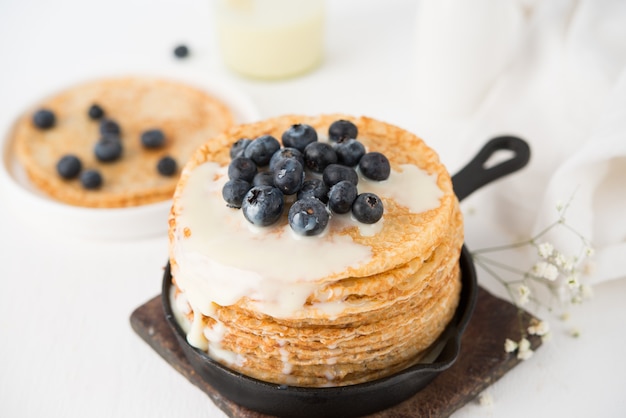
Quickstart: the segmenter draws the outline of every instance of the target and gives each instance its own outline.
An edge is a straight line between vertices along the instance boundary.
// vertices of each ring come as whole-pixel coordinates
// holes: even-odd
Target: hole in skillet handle
[[[478,189],[485,185],[523,168],[529,162],[531,153],[528,143],[518,137],[512,136],[501,136],[492,139],[485,144],[474,158],[458,172],[452,177],[452,181],[455,193],[460,202],[462,200]],[[489,167],[485,166],[487,162],[497,151],[506,150],[513,152],[513,157]]]

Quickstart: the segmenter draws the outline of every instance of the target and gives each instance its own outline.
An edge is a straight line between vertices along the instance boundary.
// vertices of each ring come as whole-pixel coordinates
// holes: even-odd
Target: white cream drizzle
[[[227,168],[210,161],[194,168],[179,199],[180,213],[178,218],[173,251],[176,262],[174,274],[178,286],[183,292],[194,311],[194,320],[187,326],[189,343],[210,353],[213,357],[229,363],[243,364],[244,358],[222,348],[220,343],[226,330],[221,323],[210,329],[203,329],[200,313],[212,317],[215,305],[228,306],[245,297],[261,312],[279,318],[288,318],[305,308],[306,299],[318,288],[317,280],[371,261],[370,247],[353,242],[350,236],[328,233],[315,237],[301,237],[293,233],[288,225],[279,225],[266,228],[256,228],[246,221],[240,210],[228,208],[223,201],[220,191],[227,180]],[[384,199],[392,199],[416,213],[436,208],[443,193],[437,186],[437,177],[406,163],[397,171],[393,170],[388,180],[381,182],[370,181],[360,175],[358,193],[371,192]],[[374,236],[384,228],[384,218],[372,225],[361,224],[350,215],[332,215],[329,225],[333,230],[356,226],[362,236]],[[347,303],[322,301],[311,307],[331,318],[341,315]],[[288,362],[282,354],[285,373],[291,371]],[[185,230],[191,231],[186,237]]]

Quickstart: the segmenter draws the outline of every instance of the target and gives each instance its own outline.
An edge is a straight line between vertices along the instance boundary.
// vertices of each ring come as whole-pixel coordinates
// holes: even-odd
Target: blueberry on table
[[[244,149],[244,156],[251,159],[259,166],[265,166],[269,164],[270,160],[276,151],[278,151],[281,147],[277,139],[270,135],[264,135],[257,138]]]
[[[369,152],[362,157],[359,163],[359,169],[364,176],[370,179],[378,181],[386,180],[389,176],[391,170],[389,161],[386,156],[378,152]]]
[[[161,129],[151,129],[143,132],[140,137],[143,147],[150,149],[154,149],[161,148],[165,143],[165,136]]]
[[[89,118],[93,120],[97,120],[103,118],[104,116],[104,111],[99,105],[94,103],[95,104],[92,104],[88,110],[88,114]]]
[[[376,195],[372,193],[362,193],[357,196],[352,205],[352,214],[358,221],[367,224],[372,224],[381,219],[384,209],[382,200]]]
[[[56,119],[55,114],[51,110],[45,109],[41,109],[34,113],[33,118],[33,122],[36,127],[40,129],[47,129],[51,128],[55,125]]]
[[[174,52],[175,57],[180,58],[184,58],[188,56],[189,54],[189,48],[185,45],[181,44],[181,45],[176,46],[173,52]]]
[[[358,129],[356,125],[350,121],[344,120],[337,120],[330,125],[328,132],[330,141],[339,141],[352,138],[353,139],[357,138],[358,133]]]
[[[274,186],[274,173],[270,171],[265,171],[261,172],[258,172],[253,179],[252,184],[253,186],[257,186],[264,185]]]
[[[121,157],[122,152],[123,148],[120,140],[117,136],[109,135],[105,135],[97,142],[94,148],[94,152],[97,159],[101,162],[111,162],[115,161]]]
[[[289,224],[293,231],[300,235],[309,236],[318,235],[323,232],[327,225],[329,220],[329,214],[324,204],[316,198],[308,198],[299,200],[293,203],[288,213],[288,218]]]
[[[77,177],[80,172],[82,168],[82,164],[80,160],[77,156],[71,154],[67,154],[60,158],[56,166],[57,171],[60,176],[65,179],[72,179]]]
[[[306,168],[316,173],[322,173],[327,166],[337,162],[337,154],[330,144],[323,142],[316,142],[311,143],[304,148],[304,160]]]
[[[270,170],[274,170],[277,163],[283,159],[292,158],[297,160],[304,168],[304,157],[301,151],[295,148],[287,147],[283,147],[285,148],[281,148],[273,154],[270,160],[269,165]]]
[[[348,166],[353,167],[357,165],[362,157],[367,152],[363,144],[355,139],[347,139],[345,140],[340,140],[335,144],[334,149],[337,155],[338,163]]]
[[[250,183],[253,179],[257,172],[257,166],[251,159],[243,157],[237,157],[230,162],[228,169],[228,175],[231,180],[237,179],[241,179]]]
[[[111,134],[120,136],[119,135],[121,134],[121,130],[119,125],[115,120],[105,118],[101,120],[99,129],[100,129],[100,134],[105,135]]]
[[[358,183],[358,175],[356,171],[351,167],[346,166],[338,164],[329,164],[324,171],[322,177],[324,182],[329,188],[341,181],[348,181],[352,183],[356,186]]]
[[[350,212],[353,203],[357,196],[357,186],[348,181],[341,181],[330,188],[328,197],[329,199],[328,204],[331,210],[336,213],[341,214]]]
[[[274,171],[274,184],[282,193],[289,195],[296,193],[302,186],[304,179],[304,170],[301,164],[296,159],[284,159],[276,164]]]
[[[223,185],[222,191],[222,195],[228,206],[234,208],[241,208],[243,200],[247,193],[252,187],[249,183],[243,180],[237,179],[235,180],[230,180]]]
[[[177,162],[173,157],[169,156],[164,156],[158,161],[157,166],[157,170],[159,174],[167,177],[172,176],[177,172]]]
[[[80,179],[82,186],[86,189],[92,190],[100,188],[103,182],[101,174],[96,170],[86,170],[80,175]]]
[[[244,156],[244,152],[246,148],[252,141],[251,139],[245,138],[240,138],[239,140],[235,141],[232,145],[230,149],[230,155],[231,159]]]
[[[282,135],[283,146],[295,148],[302,152],[307,145],[318,140],[317,132],[315,130],[312,126],[305,124],[294,124],[287,129]]]
[[[328,203],[328,197],[329,187],[325,184],[323,180],[315,178],[315,179],[306,180],[297,194],[297,199],[315,198],[319,200],[324,203]]]
[[[257,226],[268,226],[273,224],[278,221],[283,212],[284,206],[284,194],[278,189],[271,186],[257,186],[250,189],[244,197],[241,208],[244,216],[249,222]]]

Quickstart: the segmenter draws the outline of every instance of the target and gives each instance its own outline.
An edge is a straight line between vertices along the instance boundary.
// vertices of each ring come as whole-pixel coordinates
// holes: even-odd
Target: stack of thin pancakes
[[[258,379],[279,384],[312,387],[342,386],[370,381],[392,374],[420,361],[436,342],[455,313],[461,290],[459,259],[463,238],[463,221],[449,175],[434,151],[419,138],[403,129],[367,117],[355,118],[344,115],[328,115],[312,117],[290,115],[235,127],[203,145],[185,167],[177,187],[169,222],[170,258],[174,287],[175,307],[186,324],[180,324],[189,331],[203,329],[205,335],[214,335],[219,330],[219,346],[208,344],[208,353],[226,366]],[[176,255],[185,249],[185,240],[198,231],[183,226],[180,220],[187,208],[181,202],[190,176],[196,168],[207,162],[228,165],[230,144],[241,138],[255,138],[266,133],[280,139],[283,132],[293,124],[304,123],[314,126],[320,136],[326,135],[330,124],[337,119],[348,119],[357,125],[359,140],[371,151],[383,152],[391,162],[392,176],[406,164],[412,164],[432,176],[440,192],[438,207],[416,213],[390,198],[381,195],[385,209],[382,227],[373,235],[363,235],[356,226],[330,229],[329,233],[349,236],[354,243],[369,247],[371,256],[364,262],[316,279],[314,287],[303,305],[286,316],[276,317],[260,311],[253,295],[241,297],[236,303],[223,306],[212,302],[210,309],[193,306],[194,295],[186,294],[185,282],[186,266],[180,265]],[[317,307],[330,302],[342,307],[332,313]],[[219,347],[219,352],[212,353],[212,347]],[[209,261],[211,254],[202,254]],[[290,245],[298,245],[297,239]]]

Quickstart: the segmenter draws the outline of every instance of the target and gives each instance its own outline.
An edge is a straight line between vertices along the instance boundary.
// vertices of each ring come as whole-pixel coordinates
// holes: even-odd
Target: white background
[[[302,77],[278,82],[260,82],[240,78],[224,68],[217,49],[210,1],[112,0],[105,2],[66,0],[51,2],[31,0],[3,0],[0,4],[0,126],[3,136],[16,115],[45,94],[93,75],[152,68],[160,72],[185,72],[231,83],[252,100],[262,117],[291,113],[309,114],[339,112],[376,117],[402,126],[425,138],[438,152],[453,173],[474,153],[455,140],[456,126],[420,123],[413,91],[413,37],[415,32],[416,2],[395,0],[383,1],[339,0],[328,1],[325,61],[320,68]],[[164,235],[136,240],[87,240],[28,225],[9,208],[10,192],[0,186],[0,257],[2,269],[0,300],[0,417],[173,417],[217,417],[224,416],[203,393],[186,381],[134,334],[128,322],[131,311],[159,293],[161,274],[167,255],[167,241]],[[594,299],[571,311],[571,319],[563,323],[547,314],[553,329],[553,339],[488,390],[494,404],[486,407],[473,402],[456,413],[454,417],[622,416],[626,410],[626,362],[624,358],[626,314],[623,301],[626,294],[626,283],[623,279],[597,285]],[[467,244],[473,248],[505,242],[511,238],[482,205],[497,188],[478,192],[465,202]],[[172,57],[172,48],[181,42],[190,46],[192,56],[179,62]],[[503,290],[481,275],[482,284],[500,295]],[[47,220],[44,210],[27,215]],[[582,332],[576,340],[568,333],[574,327]]]

